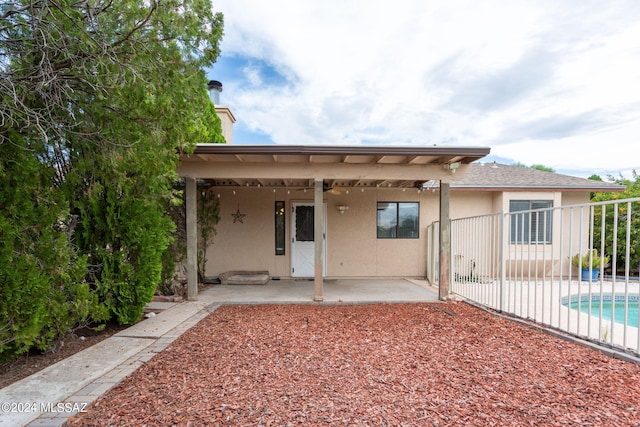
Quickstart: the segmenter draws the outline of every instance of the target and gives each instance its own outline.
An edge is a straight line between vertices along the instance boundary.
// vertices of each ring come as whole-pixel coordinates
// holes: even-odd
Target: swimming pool
[[[581,295],[579,302],[577,296],[572,296],[569,306],[571,308],[596,317],[600,317],[600,312],[602,309],[602,319],[611,321],[613,316],[613,321],[620,324],[624,324],[625,320],[625,295],[616,295],[613,301],[610,295],[603,295],[601,300],[600,295],[592,295],[591,302],[591,307],[589,307],[589,300],[588,295]],[[639,303],[637,295],[627,296],[627,325],[630,326],[638,327],[638,321]],[[567,306],[566,298],[562,303]]]

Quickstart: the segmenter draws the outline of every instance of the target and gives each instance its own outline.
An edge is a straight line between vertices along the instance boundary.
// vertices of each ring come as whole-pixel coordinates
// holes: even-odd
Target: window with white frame
[[[419,203],[415,202],[377,202],[377,238],[419,238]]]
[[[550,209],[553,205],[552,200],[510,200],[510,240],[511,244],[520,244],[551,243],[552,229],[552,210]]]

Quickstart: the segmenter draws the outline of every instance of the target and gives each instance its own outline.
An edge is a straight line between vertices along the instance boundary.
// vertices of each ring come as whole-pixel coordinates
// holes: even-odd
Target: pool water
[[[602,318],[606,320],[612,320],[612,312],[613,310],[614,321],[620,324],[624,324],[625,320],[625,301],[614,301],[615,307],[612,311],[612,301],[591,301],[591,310],[589,311],[589,301],[582,301],[581,303],[577,302],[570,303],[570,307],[573,309],[578,309],[578,305],[581,313],[589,314],[596,317],[600,317],[600,309],[602,306]],[[638,301],[629,301],[627,304],[628,313],[627,318],[627,325],[637,327],[638,325],[638,319],[639,305]]]

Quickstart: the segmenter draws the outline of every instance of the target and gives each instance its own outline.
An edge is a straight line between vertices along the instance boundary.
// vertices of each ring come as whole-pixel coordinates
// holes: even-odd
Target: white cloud
[[[615,172],[640,166],[632,155],[640,130],[640,93],[636,88],[640,75],[640,4],[634,0],[590,1],[464,1],[430,2],[419,0],[380,1],[376,0],[284,0],[265,2],[254,0],[220,0],[213,5],[226,16],[221,58],[240,58],[244,64],[225,81],[225,100],[233,109],[241,129],[267,135],[273,142],[291,144],[360,143],[440,145],[445,144],[490,146],[494,155],[525,163],[540,163],[562,170]]]

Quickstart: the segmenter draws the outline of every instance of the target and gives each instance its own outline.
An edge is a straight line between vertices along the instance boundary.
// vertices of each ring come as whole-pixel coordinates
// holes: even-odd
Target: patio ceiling
[[[322,146],[203,144],[197,146],[193,154],[181,156],[182,165],[178,169],[179,174],[191,176],[206,180],[217,186],[228,186],[312,188],[314,179],[323,179],[328,188],[378,187],[405,188],[420,188],[423,182],[433,179],[452,181],[463,176],[466,171],[466,165],[489,154],[490,149],[485,147],[414,147],[340,146],[330,145]]]

